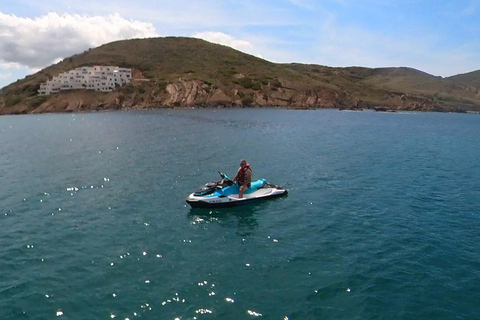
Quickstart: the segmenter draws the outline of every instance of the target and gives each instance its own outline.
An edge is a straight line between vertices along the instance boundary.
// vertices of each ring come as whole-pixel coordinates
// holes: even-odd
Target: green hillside
[[[385,107],[391,109],[462,111],[480,109],[480,71],[444,79],[410,68],[379,68],[375,69],[358,67],[338,68],[317,65],[295,64],[277,64],[241,52],[228,47],[193,38],[166,37],[162,38],[137,39],[112,42],[70,57],[37,73],[9,85],[0,90],[0,114],[110,109],[131,107],[138,108],[156,108],[176,106],[281,106],[297,108],[339,107],[346,108]],[[134,82],[116,92],[108,93],[77,91],[64,92],[50,96],[38,96],[37,91],[41,83],[60,73],[79,67],[94,65],[114,65],[133,69]]]
[[[457,83],[475,87],[480,89],[480,70],[476,70],[478,71],[475,71],[463,74],[452,76],[448,78],[446,78]]]

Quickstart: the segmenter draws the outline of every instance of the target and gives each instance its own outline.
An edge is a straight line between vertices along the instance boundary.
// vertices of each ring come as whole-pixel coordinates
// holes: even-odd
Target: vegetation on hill
[[[480,88],[480,70],[476,70],[478,71],[469,72],[469,73],[452,76],[448,78],[446,78],[450,80],[457,83],[462,84],[469,86],[474,86],[472,87]]]
[[[480,71],[448,78],[436,77],[411,68],[380,68],[374,69],[358,67],[336,68],[318,65],[293,64],[277,64],[241,52],[228,47],[193,38],[166,37],[158,38],[125,40],[106,44],[73,56],[5,87],[0,90],[0,114],[132,108],[156,108],[176,106],[278,106],[297,108],[368,108],[381,107],[389,109],[452,111],[480,110]],[[78,67],[96,65],[114,65],[133,69],[134,82],[117,91],[109,93],[85,91],[71,91],[49,96],[36,95],[40,84],[58,74]]]

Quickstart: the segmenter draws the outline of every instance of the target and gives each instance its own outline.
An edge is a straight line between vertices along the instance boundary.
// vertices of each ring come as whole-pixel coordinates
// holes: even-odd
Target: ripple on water
[[[247,310],[247,313],[250,315],[257,317],[261,317],[262,315],[262,314],[255,311],[249,310]]]

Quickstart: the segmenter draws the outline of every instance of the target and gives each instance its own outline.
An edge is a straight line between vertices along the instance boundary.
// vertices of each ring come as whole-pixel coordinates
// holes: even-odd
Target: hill
[[[444,79],[410,68],[364,68],[360,67],[338,68],[317,65],[295,64],[277,64],[241,52],[228,47],[193,38],[165,37],[167,38],[134,39],[109,43],[73,56],[5,87],[0,90],[0,114],[9,114],[133,108],[147,108],[205,106],[280,106],[294,108],[367,108],[382,107],[387,109],[453,111],[480,110],[480,77],[476,74],[458,78],[452,77]],[[130,84],[114,92],[106,93],[79,90],[64,92],[49,96],[37,96],[39,85],[55,75],[78,67],[95,65],[114,65],[133,69],[133,80]]]
[[[449,79],[457,83],[463,84],[468,86],[472,86],[478,88],[480,88],[480,70],[476,70],[478,71],[475,71],[463,74],[452,76],[446,79]]]

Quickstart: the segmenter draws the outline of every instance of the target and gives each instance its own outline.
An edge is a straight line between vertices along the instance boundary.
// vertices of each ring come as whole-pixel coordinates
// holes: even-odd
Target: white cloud
[[[5,65],[24,65],[31,69],[41,68],[52,63],[57,60],[83,51],[89,48],[113,41],[122,39],[152,37],[158,36],[154,26],[150,23],[128,20],[117,14],[111,14],[103,16],[61,15],[54,13],[35,18],[24,18],[6,14],[0,12],[0,60]]]
[[[220,32],[201,32],[193,35],[193,37],[203,39],[207,41],[224,45],[229,46],[235,49],[245,52],[250,52],[253,48],[252,44],[248,41],[236,39],[230,35]]]
[[[230,0],[212,0],[206,1],[190,0],[174,1],[150,0],[139,2],[124,0],[86,0],[74,2],[68,2],[61,0],[40,2],[31,0],[24,0],[41,10],[60,12],[80,12],[92,15],[105,15],[115,12],[125,17],[154,23],[157,27],[161,26],[163,30],[169,30],[169,35],[184,35],[203,30],[218,30],[225,27],[263,26],[284,26],[302,22],[296,16],[292,16],[292,12],[281,3],[272,3],[255,0],[234,1]],[[316,0],[306,0],[312,2]]]
[[[252,42],[244,40],[237,39],[230,35],[220,32],[200,32],[193,35],[192,37],[198,38],[214,43],[220,44],[231,47],[235,49],[255,56],[262,59],[266,59],[263,54],[258,53],[261,51],[261,46],[252,44]]]
[[[17,69],[21,68],[21,64],[13,62],[0,62],[0,69]]]
[[[0,73],[0,81],[3,80],[4,80],[8,79],[12,77],[12,74],[10,73]]]

